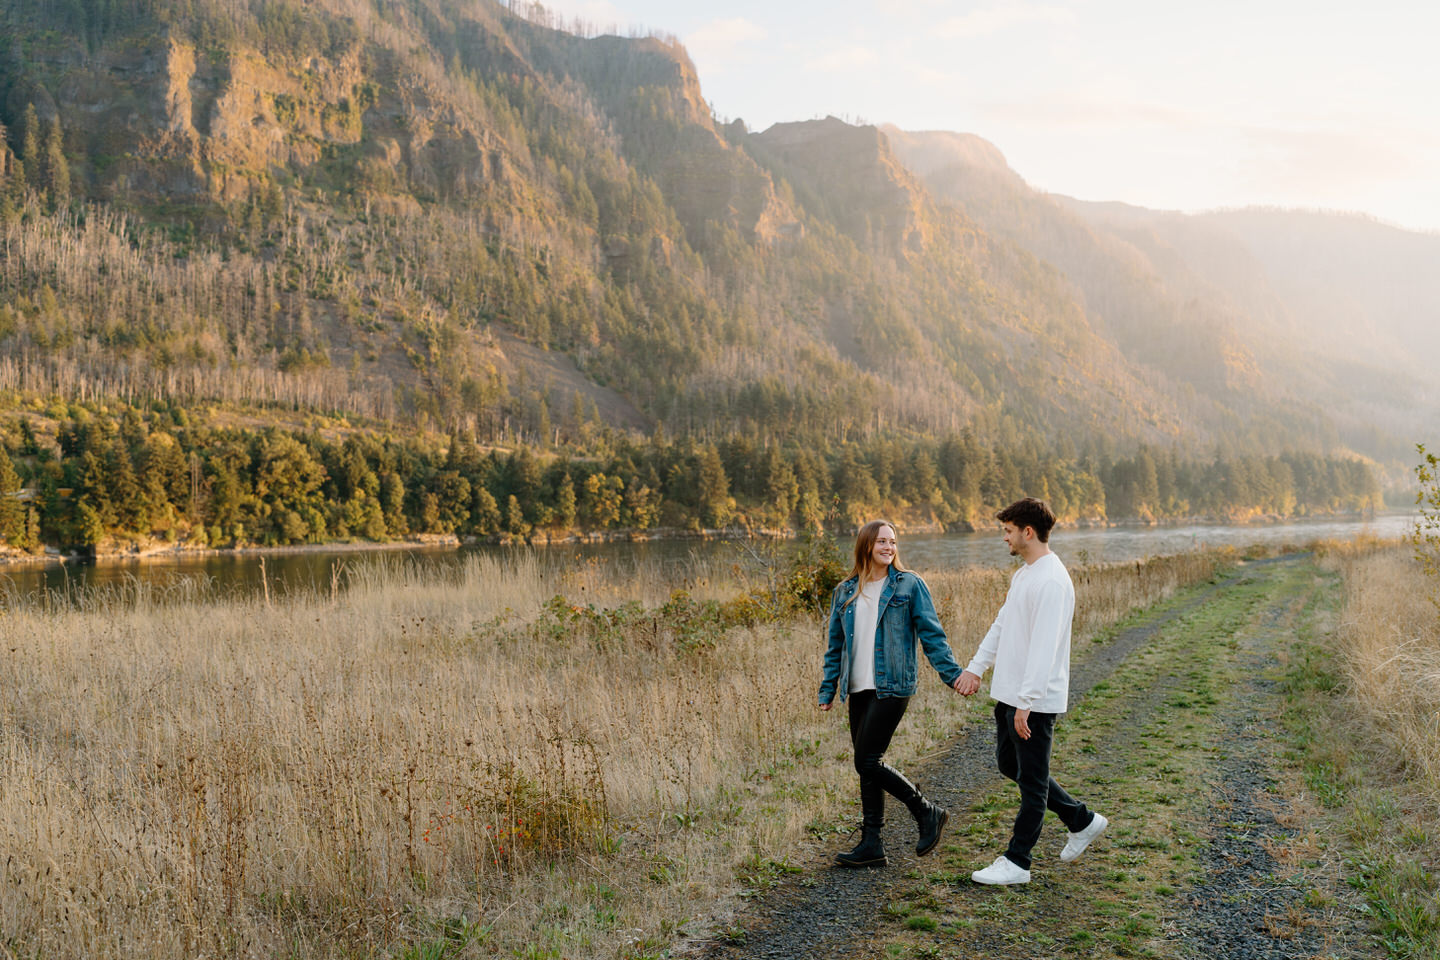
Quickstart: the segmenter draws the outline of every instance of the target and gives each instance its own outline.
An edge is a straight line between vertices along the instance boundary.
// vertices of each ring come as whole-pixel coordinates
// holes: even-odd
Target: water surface
[[[325,549],[269,554],[223,554],[0,567],[0,588],[11,595],[46,596],[58,603],[94,588],[121,588],[126,591],[145,590],[154,595],[257,595],[267,591],[276,598],[296,590],[324,592],[344,588],[346,571],[360,564],[404,562],[440,573],[475,554],[489,554],[505,560],[531,553],[542,567],[553,569],[588,563],[671,571],[678,581],[698,566],[759,568],[759,556],[772,561],[789,548],[787,544],[747,544],[723,540],[656,540],[535,546],[403,547],[376,551]],[[1414,515],[1389,512],[1370,519],[1331,518],[1264,524],[1201,524],[1178,526],[1130,526],[1080,529],[1060,528],[1052,533],[1051,548],[1069,564],[1126,561],[1214,546],[1302,545],[1321,538],[1348,540],[1363,535],[1398,539],[1413,530]],[[997,531],[901,536],[901,556],[907,566],[921,572],[968,565],[1004,567],[1013,563]],[[839,546],[848,555],[849,540]]]

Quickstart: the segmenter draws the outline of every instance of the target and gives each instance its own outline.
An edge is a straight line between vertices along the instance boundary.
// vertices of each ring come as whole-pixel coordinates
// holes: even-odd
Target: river
[[[296,590],[328,592],[333,582],[343,584],[345,568],[367,563],[404,561],[440,572],[476,552],[506,558],[532,551],[543,567],[597,563],[673,567],[678,577],[698,561],[749,564],[755,561],[744,543],[724,540],[657,540],[637,542],[584,543],[530,547],[475,546],[394,548],[385,550],[315,549],[298,552],[228,554],[22,565],[0,568],[0,589],[12,599],[45,597],[59,602],[101,587],[133,589],[137,584],[159,591],[178,590],[185,594],[256,594],[267,590],[275,598]],[[1319,539],[1351,539],[1363,534],[1396,539],[1413,531],[1414,515],[1388,512],[1372,519],[1329,518],[1265,524],[1101,527],[1081,529],[1059,528],[1052,534],[1051,547],[1069,564],[1125,561],[1213,546],[1300,545]],[[963,565],[1003,567],[1013,563],[996,532],[946,534],[924,534],[901,537],[900,554],[907,566],[920,572]],[[760,547],[761,552],[774,552],[774,544]]]

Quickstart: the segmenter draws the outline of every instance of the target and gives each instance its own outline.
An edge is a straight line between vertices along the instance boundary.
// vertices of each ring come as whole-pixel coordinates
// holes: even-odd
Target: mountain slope
[[[1430,238],[1398,231],[1390,238],[1397,255],[1378,254],[1384,268],[1346,270],[1340,261],[1374,262],[1374,249],[1353,230],[1347,241],[1277,213],[1263,231],[1254,212],[1193,217],[1113,204],[1086,203],[1036,192],[1008,167],[994,147],[973,136],[947,133],[908,133],[889,126],[885,132],[907,164],[924,173],[929,185],[993,232],[1029,249],[1063,273],[1094,327],[1132,361],[1157,372],[1195,403],[1186,410],[1192,422],[1223,422],[1230,415],[1245,432],[1275,446],[1339,443],[1380,458],[1408,459],[1412,437],[1437,410],[1436,398],[1410,364],[1383,365],[1382,349],[1345,303],[1393,304],[1397,277],[1407,278],[1415,300],[1435,303],[1415,268]],[[1328,296],[1330,321],[1319,323],[1317,295],[1294,265],[1301,260],[1326,265],[1346,296]],[[1429,334],[1410,330],[1408,342],[1424,346]],[[1332,231],[1347,218],[1317,215]]]
[[[259,2],[133,0],[100,8],[5,0],[0,18],[18,41],[0,52],[0,118],[7,128],[4,242],[27,253],[0,263],[0,384],[66,393],[281,404],[465,431],[484,441],[573,441],[608,427],[813,443],[867,437],[883,429],[927,437],[964,431],[1038,450],[1064,445],[1106,456],[1144,443],[1258,452],[1286,444],[1323,451],[1336,443],[1335,424],[1247,332],[1239,310],[1175,286],[1183,271],[1150,249],[1026,189],[991,146],[951,134],[921,142],[828,118],[753,132],[714,124],[689,57],[672,39],[572,36],[478,0]]]

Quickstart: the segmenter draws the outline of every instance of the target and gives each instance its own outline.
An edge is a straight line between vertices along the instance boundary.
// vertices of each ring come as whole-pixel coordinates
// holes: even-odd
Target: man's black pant
[[[923,799],[916,787],[896,770],[883,762],[883,756],[908,704],[907,697],[878,698],[874,689],[849,694],[848,702],[850,726],[855,768],[859,776],[864,826],[878,830],[884,823],[884,793],[889,792],[914,812]]]
[[[1016,817],[1011,840],[1004,856],[1027,871],[1031,865],[1031,852],[1039,837],[1046,809],[1054,811],[1070,832],[1078,832],[1089,826],[1094,816],[1084,804],[1072,798],[1049,774],[1050,751],[1056,714],[1032,712],[1028,716],[1029,740],[1021,739],[1014,729],[1016,708],[997,701],[994,712],[996,723],[996,760],[1000,773],[1018,784],[1021,796],[1020,809]]]

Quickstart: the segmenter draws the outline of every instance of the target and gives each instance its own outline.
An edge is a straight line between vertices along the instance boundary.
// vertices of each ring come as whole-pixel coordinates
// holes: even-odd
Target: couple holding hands
[[[1073,798],[1050,776],[1049,763],[1054,723],[1067,706],[1074,589],[1066,568],[1047,544],[1056,517],[1044,501],[1025,497],[996,514],[1011,554],[1025,561],[1013,576],[1006,600],[966,670],[957,665],[924,581],[900,565],[894,526],[879,519],[864,525],[857,536],[852,574],[836,588],[832,599],[819,700],[822,711],[831,709],[837,692],[848,705],[854,764],[859,777],[863,819],[861,840],[853,850],[835,855],[843,867],[884,866],[887,861],[881,837],[886,791],[906,806],[916,819],[919,836],[915,853],[922,857],[936,848],[948,819],[947,811],[927,800],[909,780],[882,759],[917,684],[916,640],[943,681],[965,697],[978,692],[983,672],[994,666],[990,695],[995,700],[996,760],[1000,773],[1018,784],[1021,799],[1008,849],[990,865],[971,874],[978,884],[1028,884],[1033,850],[1047,809],[1054,811],[1070,832],[1060,860],[1073,861],[1106,829],[1109,821]]]

